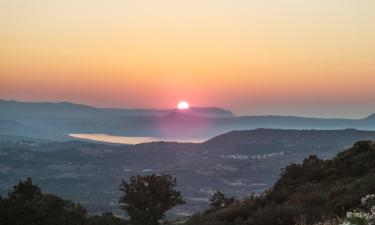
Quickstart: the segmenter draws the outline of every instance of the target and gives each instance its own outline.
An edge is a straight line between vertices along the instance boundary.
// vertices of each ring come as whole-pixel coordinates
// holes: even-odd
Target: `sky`
[[[289,0],[89,0],[0,0],[0,98],[27,101],[69,101],[103,107],[152,108],[174,108],[179,100],[186,100],[193,106],[214,106],[228,109],[239,115],[294,115],[324,117],[342,117],[359,118],[375,112],[375,0],[315,0],[311,1]]]

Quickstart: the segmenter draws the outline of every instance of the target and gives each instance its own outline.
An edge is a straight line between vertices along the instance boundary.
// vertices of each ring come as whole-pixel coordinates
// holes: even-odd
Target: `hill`
[[[375,114],[373,114],[365,118],[365,120],[370,121],[375,121]]]
[[[208,210],[204,213],[196,215],[187,222],[188,225],[206,225],[213,224],[220,225],[233,224],[264,225],[287,225],[296,224],[299,218],[303,218],[307,224],[313,224],[320,221],[324,218],[343,216],[345,212],[356,207],[360,207],[361,198],[367,194],[375,192],[375,143],[370,141],[362,141],[356,143],[353,147],[338,154],[332,159],[323,160],[314,155],[308,156],[302,163],[298,164],[293,163],[285,167],[273,187],[258,196],[252,196],[233,204],[231,206]]]

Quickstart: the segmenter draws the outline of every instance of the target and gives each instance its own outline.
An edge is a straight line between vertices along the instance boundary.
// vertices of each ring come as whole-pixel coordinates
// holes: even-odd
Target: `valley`
[[[64,141],[54,142],[29,138],[10,136],[0,136],[0,191],[2,195],[6,194],[14,183],[29,176],[47,192],[59,194],[60,196],[80,202],[92,213],[111,211],[118,215],[123,215],[118,208],[118,186],[121,180],[137,174],[170,174],[176,177],[178,181],[178,189],[182,191],[187,205],[177,207],[168,213],[170,217],[190,215],[208,208],[208,199],[214,191],[220,190],[231,196],[238,198],[244,198],[253,193],[260,193],[271,186],[280,174],[280,169],[291,163],[299,162],[311,154],[315,154],[324,159],[333,157],[337,152],[349,147],[358,140],[364,140],[375,139],[375,132],[349,129],[345,130],[295,130],[258,129],[245,131],[234,131],[213,138],[205,142],[201,143],[156,142],[133,145],[111,144],[83,141]]]

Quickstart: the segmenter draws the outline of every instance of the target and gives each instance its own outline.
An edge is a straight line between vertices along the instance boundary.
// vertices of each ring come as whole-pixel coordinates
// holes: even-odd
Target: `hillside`
[[[373,114],[365,118],[365,120],[370,121],[375,121],[375,114]]]
[[[320,221],[324,218],[343,216],[347,210],[360,206],[360,199],[367,194],[375,192],[375,143],[370,141],[362,141],[356,143],[353,147],[338,154],[332,159],[324,160],[320,159],[314,155],[309,156],[302,163],[298,164],[293,163],[284,168],[280,176],[274,186],[259,196],[252,196],[244,200],[242,200],[230,206],[215,210],[209,210],[204,213],[196,215],[188,221],[187,225],[207,225],[212,224],[219,225],[240,224],[255,225],[287,225],[296,224],[296,219],[303,217],[307,222],[307,224],[313,224]]]

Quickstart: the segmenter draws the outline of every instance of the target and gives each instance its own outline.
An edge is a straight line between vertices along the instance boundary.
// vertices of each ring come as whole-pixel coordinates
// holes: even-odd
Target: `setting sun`
[[[177,106],[178,109],[180,110],[189,109],[190,107],[189,103],[185,101],[180,101]]]
[[[216,224],[279,225],[375,225],[375,43],[375,0],[160,0],[0,0],[0,225],[24,224],[127,225],[132,224],[161,225],[165,224],[210,225]]]

